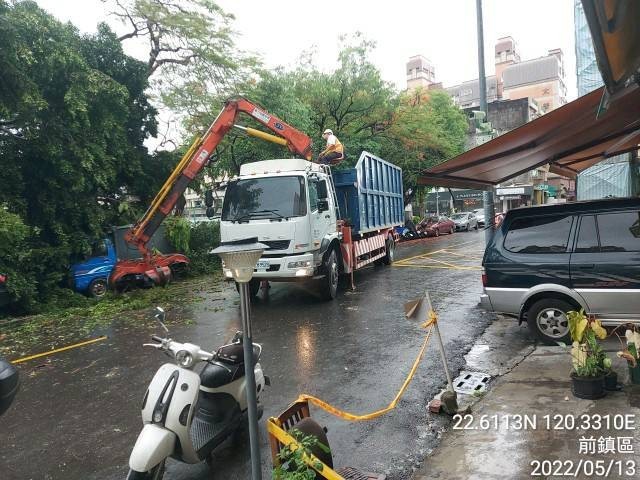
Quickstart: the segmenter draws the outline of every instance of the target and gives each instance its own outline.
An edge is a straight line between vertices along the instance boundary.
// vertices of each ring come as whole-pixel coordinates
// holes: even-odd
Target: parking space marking
[[[482,257],[479,251],[464,252],[463,247],[471,243],[476,243],[476,239],[471,241],[463,242],[456,244],[430,252],[428,252],[404,259],[396,261],[393,266],[403,267],[422,268],[457,269],[458,270],[472,270],[477,271],[482,269],[479,265],[470,265],[469,262],[473,263],[480,262]]]

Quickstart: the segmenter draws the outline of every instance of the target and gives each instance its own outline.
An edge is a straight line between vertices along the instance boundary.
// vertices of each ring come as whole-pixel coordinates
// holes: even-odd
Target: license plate
[[[258,261],[256,265],[256,270],[268,270],[268,269],[270,265],[268,261]]]

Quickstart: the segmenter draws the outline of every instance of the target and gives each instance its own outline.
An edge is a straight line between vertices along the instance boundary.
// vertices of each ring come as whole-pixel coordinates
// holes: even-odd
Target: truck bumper
[[[316,271],[316,267],[313,253],[308,254],[287,256],[283,257],[263,257],[257,262],[257,267],[254,271],[253,278],[278,280],[279,279],[288,280],[313,278]],[[231,272],[223,264],[223,271],[226,278],[231,278]]]

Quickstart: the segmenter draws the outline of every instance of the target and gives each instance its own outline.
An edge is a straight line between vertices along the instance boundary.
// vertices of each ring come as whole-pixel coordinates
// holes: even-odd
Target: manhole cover
[[[385,480],[386,476],[384,475],[372,473],[365,473],[358,470],[352,467],[343,467],[336,472],[346,480]]]
[[[490,375],[480,372],[471,372],[463,371],[453,382],[454,390],[459,393],[466,394],[482,393],[486,391],[488,383],[491,379]]]

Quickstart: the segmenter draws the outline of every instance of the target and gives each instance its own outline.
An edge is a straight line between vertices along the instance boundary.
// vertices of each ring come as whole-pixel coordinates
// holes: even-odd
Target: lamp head
[[[257,236],[245,239],[227,242],[222,242],[220,246],[210,252],[220,256],[226,268],[230,270],[235,281],[242,283],[249,282],[253,276],[254,269],[264,250],[270,248],[266,245],[258,242]]]

